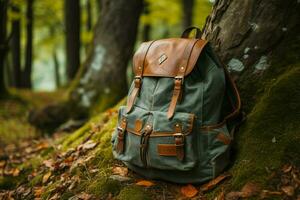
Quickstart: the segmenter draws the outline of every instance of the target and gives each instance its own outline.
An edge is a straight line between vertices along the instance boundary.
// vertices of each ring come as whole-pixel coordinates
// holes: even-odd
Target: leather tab
[[[118,135],[117,139],[118,141],[117,145],[116,150],[119,154],[122,154],[123,153],[125,148],[124,147],[125,131],[126,133],[127,122],[125,118],[123,118],[121,122],[121,126],[117,128],[118,130]]]
[[[184,157],[184,135],[181,133],[178,133],[174,134],[174,135],[176,150],[176,155],[178,159],[178,160],[183,161]]]
[[[176,145],[172,144],[158,144],[157,147],[157,151],[159,156],[177,156],[176,147]]]
[[[229,145],[231,143],[231,139],[224,134],[225,133],[220,132],[216,137],[216,139],[222,142],[226,145]]]
[[[142,82],[142,78],[140,76],[136,76],[134,79],[134,87],[130,96],[128,100],[126,112],[128,113],[130,112],[132,108],[136,98],[139,94],[139,93],[141,86]]]
[[[182,94],[182,86],[183,80],[182,76],[180,79],[180,77],[176,77],[174,83],[174,88],[173,93],[169,107],[167,115],[168,119],[171,119],[173,117],[177,103],[177,102],[181,100]]]

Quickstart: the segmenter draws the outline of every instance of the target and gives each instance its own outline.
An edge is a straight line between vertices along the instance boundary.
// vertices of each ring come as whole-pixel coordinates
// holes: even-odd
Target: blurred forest
[[[0,200],[23,199],[74,199],[78,200],[101,199],[137,200],[144,199],[279,199],[289,200],[300,199],[300,139],[299,135],[300,123],[300,0],[270,0],[264,1],[248,0],[83,0],[0,0]],[[129,85],[133,78],[131,60],[134,52],[141,42],[155,39],[179,37],[184,29],[190,26],[196,26],[202,29],[202,38],[209,41],[224,63],[238,85],[246,118],[234,139],[232,165],[219,177],[203,185],[181,185],[152,180],[146,180],[132,172],[113,158],[110,141],[112,133],[117,123],[118,107],[125,104]]]
[[[8,4],[7,9],[7,19],[5,19],[7,39],[7,53],[4,65],[4,76],[6,86],[16,88],[28,88],[37,91],[52,91],[59,88],[67,86],[72,81],[80,66],[86,59],[93,37],[93,31],[100,15],[101,0],[54,1],[46,0],[39,1],[13,0],[8,1],[1,1]],[[174,1],[168,0],[160,1],[148,0],[142,14],[139,26],[138,37],[136,43],[137,45],[144,40],[156,39],[164,37],[174,37],[180,34],[183,28],[193,24],[202,28],[206,17],[210,12],[212,4],[207,0],[186,1],[192,3],[191,8],[198,10],[193,16],[191,12],[185,21],[181,20],[184,13],[182,2],[179,0]]]

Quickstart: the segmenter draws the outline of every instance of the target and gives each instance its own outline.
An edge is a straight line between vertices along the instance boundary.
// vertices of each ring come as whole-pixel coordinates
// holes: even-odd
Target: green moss
[[[4,176],[0,176],[0,190],[8,190],[14,188],[17,181],[15,177],[8,176],[2,177]]]
[[[237,137],[237,145],[238,153],[236,163],[231,171],[234,175],[231,181],[231,188],[239,188],[250,180],[255,181],[263,185],[267,185],[266,178],[268,175],[266,169],[276,169],[286,162],[295,162],[295,164],[299,164],[300,146],[299,148],[300,137],[297,131],[300,127],[300,103],[300,85],[299,81],[300,73],[300,65],[294,66],[293,67],[270,84],[249,115],[246,123],[241,129]]]
[[[121,183],[115,180],[107,179],[103,177],[99,177],[89,185],[88,190],[90,193],[94,194],[99,197],[107,196],[110,192],[113,196],[114,195],[118,194],[121,188]]]
[[[29,183],[30,186],[33,187],[34,187],[42,183],[43,175],[44,174],[39,174],[35,176]]]
[[[143,188],[136,186],[128,186],[124,188],[123,188],[117,197],[118,200],[149,200],[151,199],[149,195],[143,190]]]

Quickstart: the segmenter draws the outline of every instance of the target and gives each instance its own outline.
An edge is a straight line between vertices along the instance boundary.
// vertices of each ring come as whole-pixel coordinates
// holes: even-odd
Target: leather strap
[[[129,113],[131,111],[136,98],[139,94],[140,88],[141,90],[143,71],[144,71],[145,59],[148,52],[151,46],[154,42],[156,40],[145,43],[144,42],[143,48],[139,56],[143,59],[137,59],[137,60],[141,61],[136,64],[138,65],[136,75],[134,79],[134,87],[132,92],[128,100],[127,107],[127,113]]]
[[[176,76],[174,82],[174,88],[173,93],[169,107],[167,115],[168,119],[170,119],[173,117],[176,106],[178,101],[180,101],[182,96],[182,88],[185,72],[187,68],[190,55],[191,55],[192,50],[195,45],[199,40],[190,40],[186,46],[182,59],[182,61],[180,65]]]
[[[118,129],[118,138],[117,136],[118,141],[117,145],[116,150],[119,154],[122,154],[124,151],[124,143],[125,135],[127,124],[126,118],[124,118],[121,121],[121,123],[120,127],[116,128]]]
[[[185,29],[181,36],[181,38],[189,38],[189,34],[190,34],[192,30],[196,30],[195,38],[200,38],[202,34],[201,30],[199,28],[195,27],[191,26],[193,27],[187,27],[189,28]]]

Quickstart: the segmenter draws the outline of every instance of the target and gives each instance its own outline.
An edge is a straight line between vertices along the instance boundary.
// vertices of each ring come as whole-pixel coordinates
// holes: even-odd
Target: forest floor
[[[159,199],[198,199],[231,200],[244,198],[249,199],[295,199],[300,200],[300,181],[299,134],[296,133],[299,127],[297,115],[292,112],[299,111],[299,82],[300,66],[285,71],[277,80],[272,80],[267,88],[248,116],[247,124],[242,126],[235,145],[239,150],[234,159],[234,164],[226,172],[215,179],[202,185],[182,185],[153,180],[147,180],[129,170],[121,163],[113,159],[110,142],[112,133],[117,124],[117,109],[124,101],[112,108],[91,118],[85,125],[71,133],[59,132],[48,134],[43,133],[30,125],[27,121],[28,111],[35,107],[39,107],[60,100],[56,98],[64,96],[62,91],[54,93],[33,93],[26,91],[15,91],[18,95],[0,102],[0,199],[79,199],[85,200],[96,199],[118,199],[122,200]],[[283,122],[285,126],[274,126]],[[277,106],[282,104],[284,100],[284,108]],[[294,98],[282,99],[283,96]]]

